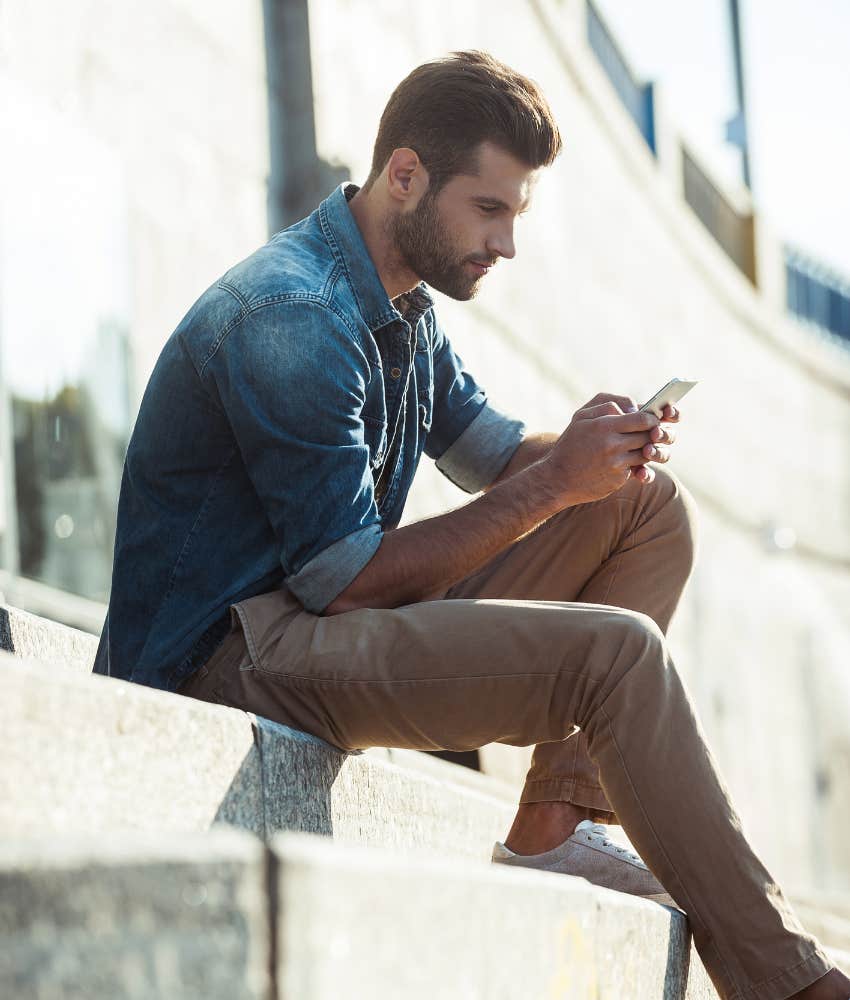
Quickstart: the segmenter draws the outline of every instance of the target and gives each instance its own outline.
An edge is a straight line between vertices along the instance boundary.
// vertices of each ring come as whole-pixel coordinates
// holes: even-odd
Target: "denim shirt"
[[[203,293],[165,344],[147,385],[125,459],[118,510],[111,597],[94,671],[172,691],[207,660],[227,632],[231,604],[284,586],[309,610],[319,615],[354,579],[377,551],[384,533],[396,527],[423,450],[447,477],[471,494],[492,483],[522,439],[524,425],[496,411],[453,350],[434,313],[433,301],[424,284],[391,302],[347,204],[358,187],[342,184],[308,217],[278,234]]]

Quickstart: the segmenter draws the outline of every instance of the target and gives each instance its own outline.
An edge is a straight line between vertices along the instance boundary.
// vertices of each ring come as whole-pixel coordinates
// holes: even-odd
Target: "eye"
[[[481,211],[486,214],[491,214],[499,210],[494,206],[479,206]]]

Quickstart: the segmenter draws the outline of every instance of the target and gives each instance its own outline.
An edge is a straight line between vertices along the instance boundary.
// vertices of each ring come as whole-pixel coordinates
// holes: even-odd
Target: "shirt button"
[[[393,367],[390,372],[392,378],[396,379],[400,378],[401,374],[401,369],[397,367]]]

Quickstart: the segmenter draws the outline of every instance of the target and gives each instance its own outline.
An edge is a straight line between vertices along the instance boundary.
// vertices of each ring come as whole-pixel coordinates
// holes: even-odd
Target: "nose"
[[[492,235],[487,244],[487,248],[490,253],[507,259],[511,259],[515,257],[516,253],[513,228],[513,222],[511,222]]]

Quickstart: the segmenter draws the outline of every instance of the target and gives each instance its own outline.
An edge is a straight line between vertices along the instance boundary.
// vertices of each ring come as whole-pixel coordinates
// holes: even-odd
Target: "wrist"
[[[522,471],[528,478],[528,486],[533,490],[533,494],[540,499],[544,506],[551,509],[551,513],[555,513],[574,504],[574,500],[571,491],[564,481],[563,470],[555,466],[547,456]]]

